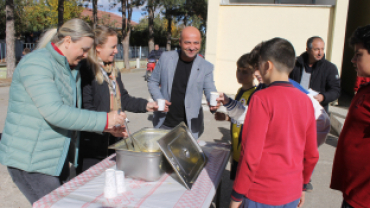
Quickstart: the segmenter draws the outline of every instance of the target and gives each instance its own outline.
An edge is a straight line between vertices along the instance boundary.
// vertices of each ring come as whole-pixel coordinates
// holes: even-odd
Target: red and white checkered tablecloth
[[[157,182],[147,182],[135,180],[128,178],[125,179],[126,189],[127,191],[113,199],[108,199],[104,198],[103,192],[105,172],[106,169],[111,168],[115,169],[115,154],[109,157],[92,167],[62,186],[52,192],[33,204],[33,208],[54,208],[65,207],[69,208],[80,207],[86,208],[117,207],[134,207],[153,208],[158,207],[162,208],[167,207],[185,208],[192,207],[203,207],[208,208],[216,192],[217,187],[220,181],[229,157],[230,151],[230,145],[215,143],[208,143],[202,148],[208,158],[208,161],[191,190],[188,190],[169,175],[165,173]]]

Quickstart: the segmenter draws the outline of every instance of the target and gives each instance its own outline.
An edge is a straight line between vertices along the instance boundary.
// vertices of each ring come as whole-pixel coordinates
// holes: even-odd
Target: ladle
[[[126,139],[131,140],[131,144],[133,144],[134,150],[135,151],[145,151],[138,141],[132,136],[129,130],[127,123],[127,119],[124,119],[124,124],[126,128],[128,134],[128,138]]]

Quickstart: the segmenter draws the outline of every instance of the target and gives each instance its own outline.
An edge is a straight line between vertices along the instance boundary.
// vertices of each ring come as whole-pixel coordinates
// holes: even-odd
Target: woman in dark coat
[[[119,70],[114,67],[114,57],[117,52],[117,41],[118,43],[117,33],[112,29],[105,26],[98,26],[95,30],[95,39],[94,46],[91,50],[88,58],[80,63],[79,69],[81,74],[81,85],[83,98],[82,100],[83,108],[100,112],[110,112],[112,109],[140,113],[157,110],[159,106],[154,102],[149,102],[145,99],[133,97],[129,95],[122,82]],[[81,132],[79,155],[79,165],[77,171],[78,173],[83,171],[110,155],[114,151],[108,150],[108,146],[123,138],[121,133],[105,133]]]

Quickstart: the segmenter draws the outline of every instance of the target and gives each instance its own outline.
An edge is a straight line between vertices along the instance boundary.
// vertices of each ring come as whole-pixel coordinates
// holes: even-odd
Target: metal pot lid
[[[188,129],[184,122],[182,122],[159,140],[158,141],[160,148],[163,153],[168,161],[171,165],[178,176],[187,189],[190,189],[204,167],[207,159],[203,151],[199,146],[197,142],[193,137],[191,133]]]

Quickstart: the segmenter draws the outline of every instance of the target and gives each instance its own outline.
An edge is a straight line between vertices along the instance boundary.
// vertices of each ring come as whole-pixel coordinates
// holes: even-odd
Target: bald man
[[[213,78],[213,65],[198,55],[201,45],[201,35],[198,29],[194,27],[187,27],[182,30],[179,42],[181,50],[177,51],[173,51],[163,52],[151,76],[148,81],[148,88],[151,95],[154,100],[162,99],[166,99],[166,105],[169,105],[169,112],[154,112],[153,122],[154,128],[171,129],[178,125],[182,121],[186,123],[194,138],[198,139],[203,132],[204,128],[202,102],[202,97],[204,92],[209,104],[210,92],[217,92]],[[210,107],[210,111],[215,111],[219,107]]]
[[[322,38],[317,36],[308,38],[306,45],[306,51],[302,55],[297,58],[295,66],[289,77],[293,80],[297,82],[307,90],[311,89],[317,92],[318,94],[313,96],[324,108],[327,113],[328,111],[328,104],[333,101],[337,99],[340,95],[340,81],[337,67],[332,63],[325,59],[325,55],[324,51],[325,47],[325,44]]]

